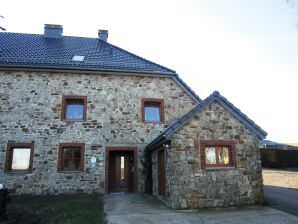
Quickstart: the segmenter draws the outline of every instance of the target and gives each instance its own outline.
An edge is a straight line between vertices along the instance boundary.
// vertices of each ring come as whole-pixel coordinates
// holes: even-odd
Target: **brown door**
[[[118,152],[111,152],[109,156],[110,156],[109,161],[109,192],[133,192],[133,153],[131,152],[120,152],[116,151]]]
[[[157,164],[158,166],[158,195],[162,196],[166,196],[166,173],[165,158],[165,154],[164,150],[162,150],[158,152]]]

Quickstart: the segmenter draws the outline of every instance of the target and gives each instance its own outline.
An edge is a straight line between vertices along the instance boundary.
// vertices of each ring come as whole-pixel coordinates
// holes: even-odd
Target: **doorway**
[[[165,156],[165,152],[164,150],[160,150],[159,152],[158,150],[157,160],[158,178],[158,195],[161,196],[166,196],[166,171]]]
[[[137,192],[137,163],[136,150],[137,149],[133,148],[113,147],[111,148],[107,148],[106,155],[106,193],[119,192]]]

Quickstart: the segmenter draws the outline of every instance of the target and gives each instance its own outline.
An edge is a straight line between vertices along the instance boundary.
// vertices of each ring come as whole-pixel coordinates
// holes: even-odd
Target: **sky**
[[[108,42],[157,63],[176,71],[183,80],[203,99],[217,90],[225,97],[268,133],[267,139],[284,143],[298,143],[298,5],[288,5],[285,0],[152,0],[86,0],[82,1],[50,0],[1,0],[0,13],[5,19],[0,18],[0,23],[8,32],[31,33],[43,33],[44,24],[63,24],[63,35],[74,36],[92,37],[97,38],[97,29],[105,29],[109,30]]]

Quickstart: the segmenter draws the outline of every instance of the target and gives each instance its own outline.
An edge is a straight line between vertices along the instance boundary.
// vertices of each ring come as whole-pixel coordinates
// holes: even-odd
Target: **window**
[[[61,113],[62,120],[75,121],[85,121],[86,119],[87,101],[87,97],[85,96],[63,96],[62,103],[62,109]]]
[[[6,159],[5,164],[5,172],[32,172],[33,159],[34,143],[35,142],[29,143],[22,143],[8,142],[7,147]]]
[[[146,98],[148,99],[142,99],[142,103],[141,107],[142,111],[141,110],[142,116],[142,121],[145,122],[151,122],[153,123],[164,122],[164,100],[162,99],[151,99]]]
[[[72,61],[79,62],[83,62],[85,58],[85,56],[79,55],[75,55],[72,57]]]
[[[84,152],[85,144],[83,143],[61,143],[59,146],[58,165],[58,171],[83,171],[84,169]]]
[[[235,145],[234,141],[200,141],[200,145],[201,165],[202,169],[203,169],[207,167],[235,167],[236,165],[236,160]]]

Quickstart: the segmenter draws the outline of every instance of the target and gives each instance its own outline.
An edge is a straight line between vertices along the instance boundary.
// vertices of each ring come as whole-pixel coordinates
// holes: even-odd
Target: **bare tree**
[[[0,30],[5,31],[7,30],[1,26],[0,25]],[[0,14],[0,18],[4,18],[3,19],[5,18],[1,15]]]
[[[290,7],[295,8],[297,9],[298,5],[298,0],[286,0],[286,2]]]
[[[286,4],[290,7],[295,11],[296,11],[297,15],[298,13],[298,0],[285,0]],[[296,25],[298,29],[298,21],[296,24]]]

